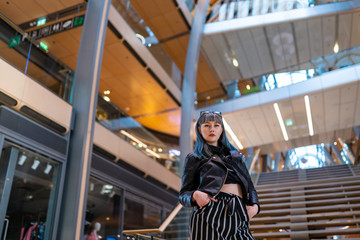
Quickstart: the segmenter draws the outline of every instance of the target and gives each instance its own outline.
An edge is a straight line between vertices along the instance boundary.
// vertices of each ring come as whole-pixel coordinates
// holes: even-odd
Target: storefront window
[[[126,195],[125,201],[124,224],[124,230],[138,229],[151,228],[158,228],[161,224],[161,206],[158,205],[143,198],[133,194],[127,192]]]
[[[92,177],[90,179],[88,192],[87,203],[86,217],[85,228],[85,239],[95,239],[94,236],[98,239],[120,239],[121,208],[121,189],[114,186],[110,184]]]
[[[49,158],[24,148],[6,143],[2,151],[1,158],[1,174],[0,178],[2,181],[1,209],[7,208],[3,225],[2,239],[12,240],[19,239],[50,239],[50,234],[53,223],[54,208],[57,197],[56,192],[59,174],[59,168],[60,164]],[[30,238],[35,235],[37,238]],[[23,238],[27,236],[31,236],[29,238]],[[6,181],[3,180],[6,175]]]

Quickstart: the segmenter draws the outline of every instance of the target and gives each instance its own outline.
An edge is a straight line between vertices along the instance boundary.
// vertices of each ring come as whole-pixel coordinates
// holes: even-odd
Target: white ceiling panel
[[[355,100],[356,106],[355,104],[354,119],[354,126],[359,126],[360,124],[360,82],[359,82],[357,87],[356,102]]]
[[[265,105],[261,105],[261,108],[265,116],[266,116],[267,126],[269,126],[269,130],[270,130],[273,137],[273,142],[283,141],[284,140],[279,123],[274,109],[273,104],[263,104]]]
[[[257,53],[257,51],[254,40],[251,34],[250,30],[245,30],[238,32],[238,38],[239,38],[242,45],[244,51],[246,55],[249,66],[253,74],[258,75],[259,75],[263,74],[262,69],[260,64],[260,59]]]
[[[308,32],[310,49],[310,53],[311,59],[313,59],[323,55],[323,46],[322,33],[321,28],[322,22],[321,18],[317,18],[313,19],[309,19],[307,20]]]
[[[336,40],[335,37],[337,24],[336,26],[336,15],[331,15],[333,16],[327,16],[322,18],[322,24],[323,44],[323,55],[325,55],[330,54],[334,52],[334,48]]]
[[[301,21],[297,21],[293,23],[294,27],[294,33],[296,41],[296,45],[298,54],[299,62],[301,63],[309,61],[311,58],[310,54],[310,50],[307,25],[306,19]]]
[[[268,125],[267,124],[266,117],[263,113],[260,108],[251,108],[253,109],[249,109],[248,113],[253,123],[256,127],[257,131],[258,134],[261,139],[261,143],[260,145],[267,143],[269,143],[272,141],[273,137],[270,130]]]
[[[351,27],[352,18],[352,14],[351,13],[347,14],[341,14],[339,15],[338,30],[338,34],[337,39],[338,37],[339,51],[340,51],[351,48],[350,47]]]
[[[297,138],[295,137],[299,135],[298,134],[297,128],[296,128],[292,126],[286,126],[286,121],[295,119],[294,118],[294,117],[291,100],[289,99],[285,101],[278,102],[279,108],[284,122],[285,126],[289,139]]]
[[[309,95],[309,99],[312,117],[313,122],[314,134],[317,134],[322,133],[326,131],[325,126],[325,110],[324,105],[323,92],[317,92],[319,93],[311,94]]]
[[[292,24],[290,23],[283,23],[278,25],[282,50],[282,58],[283,56],[285,63],[286,61],[286,66],[292,66],[297,64],[298,62],[296,52],[295,39],[294,34],[292,28]]]
[[[351,40],[350,47],[354,47],[355,46],[360,45],[360,12],[354,12],[352,18],[352,25],[351,36]]]
[[[309,136],[309,133],[306,110],[304,97],[300,96],[302,97],[296,97],[291,99],[291,103],[292,105],[294,122],[292,127],[296,128],[297,132],[297,137]]]
[[[270,45],[270,49],[273,59],[275,68],[277,69],[281,69],[286,67],[286,63],[284,60],[283,56],[283,52],[281,44],[281,36],[279,35],[278,26],[276,25],[265,26],[265,31],[268,38],[268,41]]]
[[[339,104],[340,98],[340,90],[338,89],[332,89],[325,92],[324,93],[324,97],[325,117],[325,130],[327,131],[331,131],[335,129],[338,129],[340,116],[339,117],[340,109],[340,102]]]
[[[211,63],[214,69],[218,75],[221,80],[223,79],[227,79],[227,74],[223,65],[224,63],[224,61],[218,57],[218,53],[217,52],[216,47],[213,43],[211,36],[206,36],[208,37],[204,37],[202,43],[202,49],[207,51],[203,51],[207,58]]]
[[[225,36],[230,46],[233,50],[235,56],[238,61],[239,65],[239,69],[241,73],[240,78],[248,78],[255,75],[251,72],[251,70],[246,57],[243,56],[245,56],[245,52],[244,51],[241,43],[236,32],[232,31],[233,32],[227,32]]]
[[[270,52],[265,33],[264,28],[254,28],[250,30],[252,31],[251,32],[255,42],[258,55],[260,59],[260,64],[262,68],[262,73],[269,73],[274,71],[275,70],[273,64],[272,58],[271,57]]]
[[[216,49],[218,54],[219,59],[223,61],[223,65],[224,69],[227,74],[227,79],[234,80],[234,79],[238,79],[238,74],[236,74],[236,68],[233,66],[232,61],[233,54],[229,51],[228,45],[226,39],[225,39],[223,34],[220,34],[216,35],[210,36]]]
[[[353,115],[356,104],[357,95],[356,97],[356,95],[358,91],[357,86],[358,88],[358,84],[352,84],[345,87],[342,87],[340,91],[340,124],[339,128],[348,128],[354,126],[354,119]]]
[[[255,146],[262,142],[262,141],[256,129],[259,127],[255,125],[254,124],[250,117],[248,113],[248,110],[244,110],[246,111],[241,111],[240,114],[237,114],[236,117],[238,124],[241,124],[243,129],[244,129],[244,133],[247,140],[247,146]]]

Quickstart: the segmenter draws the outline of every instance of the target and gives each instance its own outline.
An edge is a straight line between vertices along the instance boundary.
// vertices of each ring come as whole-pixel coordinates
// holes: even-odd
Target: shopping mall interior
[[[360,0],[53,0],[1,0],[0,5],[0,145],[2,149],[0,163],[0,237],[7,240],[24,239],[91,239],[91,231],[96,231],[97,239],[115,240],[122,239],[189,239],[189,217],[193,209],[182,207],[178,199],[185,156],[193,150],[195,140],[194,125],[201,111],[221,111],[229,141],[245,155],[244,161],[259,195],[261,210],[251,221],[250,229],[255,239],[360,239],[360,25]]]

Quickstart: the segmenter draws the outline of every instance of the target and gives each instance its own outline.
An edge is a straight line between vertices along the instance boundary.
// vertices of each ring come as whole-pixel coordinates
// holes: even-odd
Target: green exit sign
[[[73,22],[74,27],[83,25],[84,20],[84,16],[79,16],[81,17],[78,17],[74,19],[74,24]]]
[[[39,20],[38,18],[37,25],[38,26],[40,26],[45,24],[46,22],[46,18],[40,18]]]
[[[21,37],[21,35],[15,35],[17,36],[13,36],[9,41],[9,48],[15,47],[15,46],[19,45]]]

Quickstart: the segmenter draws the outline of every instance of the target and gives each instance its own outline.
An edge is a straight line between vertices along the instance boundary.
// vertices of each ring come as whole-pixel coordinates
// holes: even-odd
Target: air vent
[[[22,106],[19,110],[35,120],[49,128],[59,133],[64,134],[66,133],[66,128],[49,119],[41,114],[30,108],[26,106]]]
[[[18,102],[17,101],[17,100],[0,91],[0,102],[1,102],[7,105],[12,106],[16,106]]]
[[[116,158],[116,156],[112,154],[98,146],[94,144],[93,145],[93,152],[111,161],[114,161]]]

